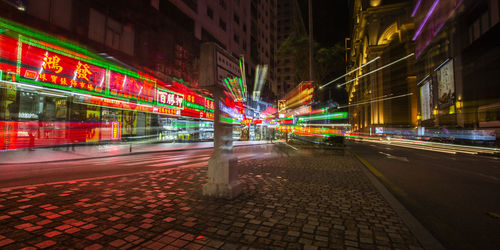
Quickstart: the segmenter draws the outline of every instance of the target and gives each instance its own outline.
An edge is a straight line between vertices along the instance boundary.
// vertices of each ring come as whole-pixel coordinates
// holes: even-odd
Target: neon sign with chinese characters
[[[141,79],[133,77],[113,71],[111,71],[110,78],[110,95],[120,96],[126,98],[130,98],[144,101],[149,102],[153,102],[155,94],[155,83],[146,79]]]
[[[22,43],[21,47],[19,71],[21,79],[28,79],[35,82],[46,83],[55,85],[70,89],[78,89],[93,92],[102,93],[105,88],[106,68],[96,66],[80,60],[28,44]]]
[[[157,101],[159,105],[165,105],[171,107],[182,109],[183,109],[183,107],[184,95],[180,94],[170,91],[161,89],[157,89]]]

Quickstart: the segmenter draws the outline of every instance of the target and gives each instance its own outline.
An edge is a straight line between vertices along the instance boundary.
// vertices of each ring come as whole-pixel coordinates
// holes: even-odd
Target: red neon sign
[[[21,47],[21,62],[23,66],[20,69],[20,75],[27,79],[62,86],[94,92],[102,92],[105,87],[105,81],[106,69],[60,54],[30,45],[23,43]]]
[[[116,72],[112,71],[110,79],[110,94],[120,96],[127,98],[131,98],[145,101],[149,102],[153,102],[155,95],[155,89],[154,82],[147,80],[140,79],[136,78]]]
[[[119,122],[112,122],[112,132],[111,139],[114,140],[120,140],[121,138],[121,123]]]

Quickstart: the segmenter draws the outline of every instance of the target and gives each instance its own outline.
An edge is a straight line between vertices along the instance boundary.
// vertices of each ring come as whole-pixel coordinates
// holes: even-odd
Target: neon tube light
[[[414,53],[412,53],[408,55],[395,61],[388,64],[379,68],[362,75],[355,78],[344,83],[337,85],[337,87],[340,87],[345,85],[358,79],[360,79],[369,75],[376,72],[393,65],[399,62],[409,58],[410,57],[414,55]]]
[[[377,57],[366,63],[355,69],[354,69],[347,73],[327,83],[319,87],[321,89],[330,84],[337,81],[338,80],[364,67],[374,62],[379,59],[380,59],[380,56],[377,56]]]
[[[422,0],[419,0],[416,5],[411,15],[411,17],[414,17],[416,14],[422,2]]]
[[[412,39],[414,41],[419,37],[421,33],[423,29],[423,28],[435,10],[437,5],[439,2],[439,0],[435,0],[429,11],[426,16],[422,23],[420,25],[417,31]]]

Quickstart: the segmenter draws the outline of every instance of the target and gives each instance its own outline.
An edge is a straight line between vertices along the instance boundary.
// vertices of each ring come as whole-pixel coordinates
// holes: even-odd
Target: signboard
[[[440,108],[444,108],[448,107],[452,105],[455,99],[455,86],[454,79],[453,58],[447,62],[437,71],[438,93],[438,103]]]
[[[220,86],[224,84],[224,80],[228,78],[232,79],[236,78],[240,78],[241,76],[240,68],[237,61],[234,57],[226,55],[226,54],[219,50],[216,50],[216,66],[217,78],[217,82]]]
[[[65,87],[63,88],[84,90],[90,92],[102,93],[105,88],[106,69],[72,57],[67,56],[44,49],[40,48],[22,42],[21,49],[21,62],[19,70],[21,79],[28,79],[36,82]]]
[[[176,93],[171,91],[157,89],[157,101],[159,105],[164,105],[175,108],[183,109],[183,107],[184,95]]]
[[[121,138],[121,126],[120,122],[112,122],[112,132],[111,139],[114,140],[120,140]]]
[[[432,98],[431,85],[431,81],[429,80],[428,79],[420,89],[421,106],[421,110],[422,120],[426,120],[431,119],[432,107]]]
[[[278,111],[280,112],[284,112],[286,109],[286,100],[278,100]]]
[[[128,98],[140,100],[148,102],[153,102],[155,95],[155,86],[154,82],[145,79],[141,79],[133,77],[123,74],[117,72],[111,71],[110,78],[110,94],[113,95]]]

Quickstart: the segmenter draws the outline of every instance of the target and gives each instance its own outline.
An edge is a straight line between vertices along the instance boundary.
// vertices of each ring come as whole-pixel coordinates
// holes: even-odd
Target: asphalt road
[[[500,217],[495,216],[500,214],[500,159],[493,157],[463,154],[451,154],[366,142],[350,142],[347,147],[357,154],[383,175],[381,179],[384,183],[417,219],[446,247],[450,249],[500,249]]]
[[[0,188],[29,185],[68,181],[91,178],[137,173],[177,167],[194,165],[206,166],[209,158],[212,153],[212,149],[202,149],[200,150],[191,150],[155,153],[138,154],[127,156],[122,156],[103,158],[46,163],[12,164],[0,165]],[[233,150],[239,161],[266,157],[270,157],[278,152],[272,149],[273,145],[259,145],[255,146],[245,146],[235,147]]]

